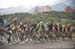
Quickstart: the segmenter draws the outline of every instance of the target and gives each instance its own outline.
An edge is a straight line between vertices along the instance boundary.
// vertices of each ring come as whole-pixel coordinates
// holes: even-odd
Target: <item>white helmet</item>
[[[69,26],[70,26],[70,24],[66,24]]]
[[[21,23],[20,21],[20,25],[23,25],[22,21]]]
[[[44,21],[40,21],[40,24],[44,23],[42,22]]]
[[[62,25],[62,27],[65,27],[65,25]]]

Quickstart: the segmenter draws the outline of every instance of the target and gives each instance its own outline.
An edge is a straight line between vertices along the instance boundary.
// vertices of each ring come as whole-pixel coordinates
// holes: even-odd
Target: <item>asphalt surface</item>
[[[56,43],[55,41],[53,42],[50,41],[42,43],[37,41],[38,42],[33,41],[32,43],[27,43],[21,42],[20,44],[16,45],[0,45],[0,49],[75,49],[75,40],[58,40]]]

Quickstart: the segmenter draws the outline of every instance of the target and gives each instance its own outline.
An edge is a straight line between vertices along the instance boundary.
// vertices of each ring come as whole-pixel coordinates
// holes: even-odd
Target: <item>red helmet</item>
[[[12,21],[12,22],[16,22],[17,20],[17,18],[13,18]]]

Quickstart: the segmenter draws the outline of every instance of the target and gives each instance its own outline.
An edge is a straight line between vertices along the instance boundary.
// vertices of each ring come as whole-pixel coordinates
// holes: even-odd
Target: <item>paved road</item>
[[[26,43],[22,43],[18,45],[0,45],[0,49],[65,49],[63,48],[68,49],[75,49],[75,40],[69,41],[71,40],[63,40],[65,41],[59,40],[61,41],[53,42],[49,42],[51,41],[43,43],[35,42],[27,44]]]

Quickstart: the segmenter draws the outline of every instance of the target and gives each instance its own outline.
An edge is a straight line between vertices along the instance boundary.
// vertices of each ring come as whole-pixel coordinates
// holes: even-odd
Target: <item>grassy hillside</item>
[[[67,14],[63,12],[59,12],[51,11],[53,12],[48,12],[35,14],[23,13],[18,13],[6,15],[0,15],[0,18],[6,19],[7,21],[11,22],[11,19],[14,17],[18,18],[18,21],[22,21],[26,23],[29,23],[31,21],[40,22],[38,21],[50,22],[54,23],[55,22],[60,22],[62,24],[70,23],[75,26],[75,13]]]

